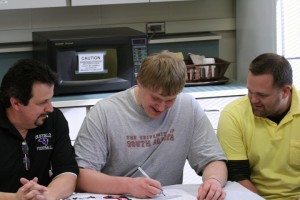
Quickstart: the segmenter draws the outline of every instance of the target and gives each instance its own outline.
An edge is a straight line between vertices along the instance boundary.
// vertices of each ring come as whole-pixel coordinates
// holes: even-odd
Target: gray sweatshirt
[[[174,105],[170,108],[158,119],[152,119],[147,116],[144,111],[136,102],[133,95],[132,88],[131,88],[99,101],[88,113],[81,127],[74,145],[77,160],[79,167],[100,171],[106,174],[116,176],[139,177],[144,177],[137,169],[139,166],[152,178],[160,181],[163,186],[182,183],[183,170],[186,159],[188,159],[191,166],[197,173],[201,173],[205,165],[214,160],[227,160],[219,144],[215,133],[209,120],[198,102],[191,95],[184,93],[180,93],[177,97]]]

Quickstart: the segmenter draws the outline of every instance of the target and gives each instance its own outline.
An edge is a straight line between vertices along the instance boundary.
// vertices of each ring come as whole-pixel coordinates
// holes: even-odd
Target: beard
[[[38,127],[38,126],[42,126],[47,118],[48,118],[48,113],[44,113],[42,114],[34,121],[34,125]]]

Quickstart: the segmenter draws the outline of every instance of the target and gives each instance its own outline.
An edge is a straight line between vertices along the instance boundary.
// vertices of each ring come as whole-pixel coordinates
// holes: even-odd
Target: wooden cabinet
[[[62,7],[67,6],[67,0],[28,0],[24,1],[16,0],[0,0],[0,10],[16,9],[35,8],[54,7]]]

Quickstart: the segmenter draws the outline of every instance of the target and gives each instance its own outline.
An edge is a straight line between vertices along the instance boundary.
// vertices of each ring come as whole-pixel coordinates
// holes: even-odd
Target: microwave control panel
[[[134,73],[135,77],[137,76],[142,60],[146,57],[147,57],[148,50],[147,49],[147,38],[133,38],[132,41],[133,60],[134,68]]]

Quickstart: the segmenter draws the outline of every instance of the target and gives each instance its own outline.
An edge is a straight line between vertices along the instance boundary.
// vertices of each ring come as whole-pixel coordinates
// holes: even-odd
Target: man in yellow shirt
[[[225,107],[221,114],[218,129],[218,137],[228,159],[229,180],[236,181],[247,188],[257,193],[268,200],[294,200],[300,197],[300,94],[293,84],[293,75],[291,65],[284,57],[271,53],[261,54],[251,62],[247,80],[248,96],[241,97]]]

